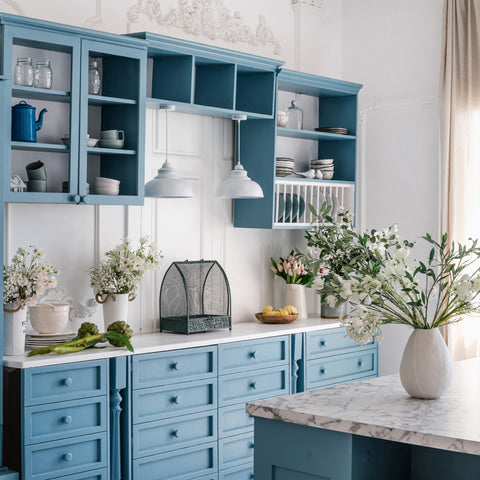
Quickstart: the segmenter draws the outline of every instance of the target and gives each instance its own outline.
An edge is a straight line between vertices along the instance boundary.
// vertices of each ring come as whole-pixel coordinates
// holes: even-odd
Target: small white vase
[[[452,379],[453,369],[453,363],[444,340],[438,328],[432,329],[415,329],[412,333],[405,347],[400,367],[400,376],[401,382],[407,393],[416,398],[425,399],[434,399],[440,397],[449,387]]]
[[[307,318],[307,312],[305,292],[305,286],[297,284],[288,284],[287,282],[285,290],[285,305],[291,305],[295,306],[298,312],[298,319],[303,319]]]
[[[103,308],[104,325],[105,329],[112,323],[119,321],[125,321],[127,324],[128,314],[128,305],[129,301],[133,301],[135,297],[130,294],[109,294],[107,295],[97,296],[97,301],[102,304]]]
[[[4,355],[23,355],[25,351],[25,333],[27,309],[26,306],[17,311],[8,312],[4,310],[14,310],[13,305],[8,304],[4,306],[3,318],[4,322]]]

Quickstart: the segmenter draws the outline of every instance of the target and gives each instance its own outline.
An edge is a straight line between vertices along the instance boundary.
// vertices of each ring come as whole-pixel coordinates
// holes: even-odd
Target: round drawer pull
[[[359,359],[357,363],[358,368],[359,367],[362,367],[363,365],[363,360],[361,359]]]
[[[63,423],[67,424],[71,424],[73,419],[72,418],[70,415],[66,415],[68,416],[63,417],[62,422],[63,420]]]
[[[250,480],[254,480],[254,474],[252,474],[254,473],[250,474],[249,478]]]
[[[170,368],[173,370],[177,370],[177,372],[180,368],[180,362],[172,362],[170,366]]]
[[[71,199],[74,203],[79,204],[81,199],[80,195],[76,194],[71,197]]]
[[[68,461],[68,462],[72,461],[73,457],[72,453],[68,453],[63,455],[63,459],[64,461]]]
[[[249,442],[248,444],[248,448],[250,449],[254,449],[254,442]]]
[[[63,385],[68,387],[72,385],[72,379],[70,377],[66,377],[68,378],[63,379]]]
[[[177,428],[176,430],[172,430],[170,434],[172,436],[170,437],[178,438],[180,437],[179,432],[179,431]]]
[[[249,358],[254,359],[256,359],[256,351],[253,351],[249,352]]]
[[[180,395],[175,395],[177,396],[173,396],[170,401],[171,401],[172,404],[179,404],[181,400],[181,399]]]
[[[326,341],[327,340],[324,339],[320,340],[320,344],[319,342],[320,346],[324,347],[325,345],[326,347]]]
[[[322,374],[322,375],[326,373],[326,368],[322,367],[320,369],[320,374]]]
[[[253,381],[252,382],[251,381],[249,385],[250,389],[251,389],[255,390],[256,388],[256,383],[257,382]]]

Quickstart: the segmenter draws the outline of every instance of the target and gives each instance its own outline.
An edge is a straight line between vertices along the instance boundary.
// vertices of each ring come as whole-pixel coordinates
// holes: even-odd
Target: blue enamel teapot
[[[35,108],[22,100],[19,103],[12,107],[12,141],[35,142],[37,141],[36,131],[42,129],[43,120],[43,116],[47,109],[42,109],[37,120],[35,120]]]

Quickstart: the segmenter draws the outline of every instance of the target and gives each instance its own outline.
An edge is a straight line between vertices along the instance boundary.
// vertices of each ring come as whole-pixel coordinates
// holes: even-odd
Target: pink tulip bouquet
[[[272,270],[275,274],[277,276],[284,279],[287,284],[312,285],[314,278],[313,271],[302,262],[303,255],[292,250],[287,258],[280,257],[280,261],[278,262],[271,258],[272,265]]]

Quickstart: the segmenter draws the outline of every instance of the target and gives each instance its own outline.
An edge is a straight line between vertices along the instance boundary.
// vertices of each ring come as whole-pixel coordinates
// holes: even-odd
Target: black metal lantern
[[[159,298],[160,322],[160,331],[168,331],[186,334],[224,328],[231,328],[231,297],[229,284],[225,272],[218,262],[214,260],[173,262],[168,269],[162,281]]]

